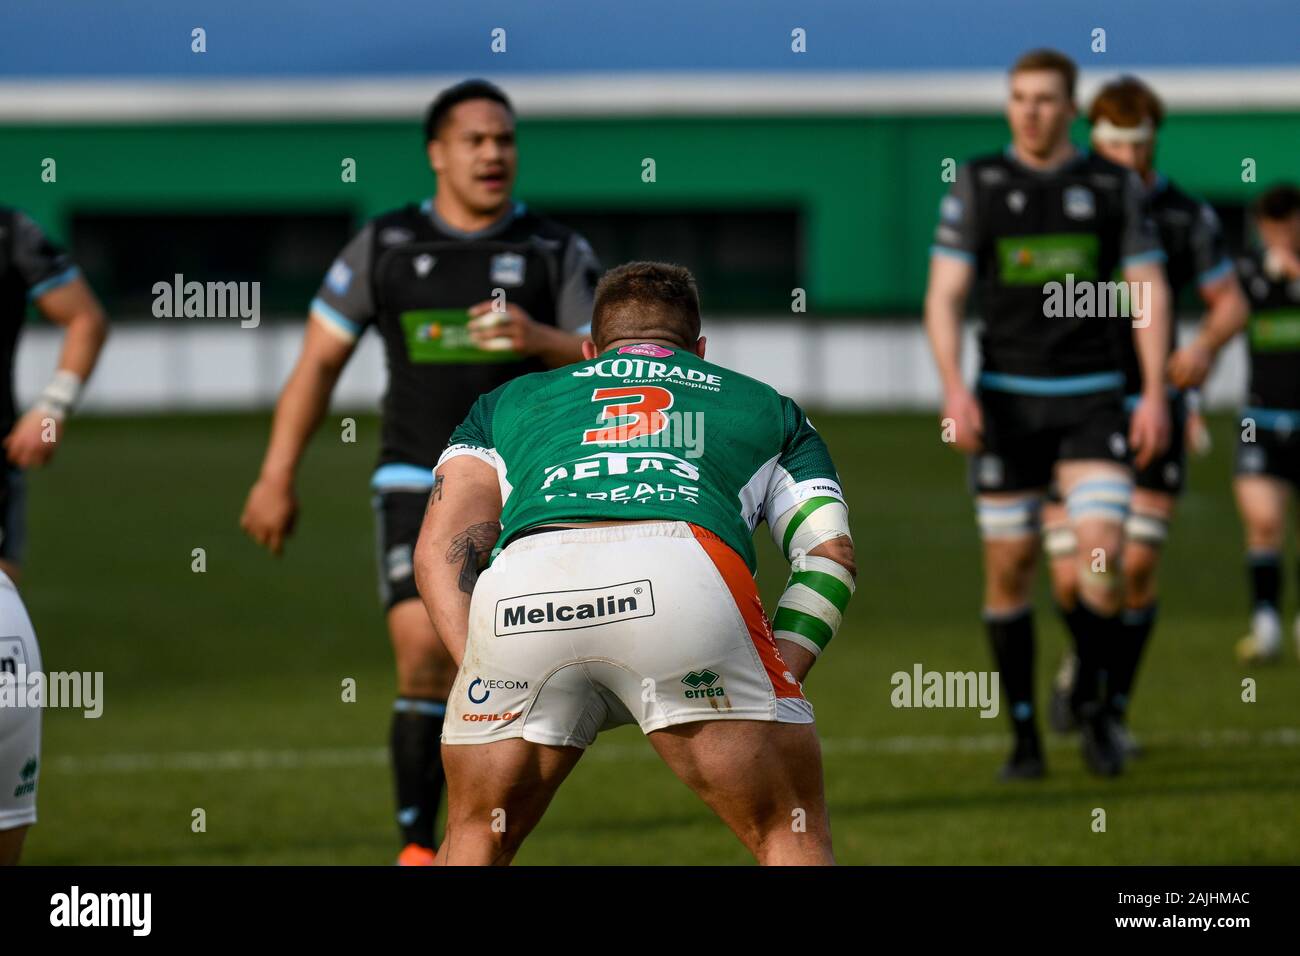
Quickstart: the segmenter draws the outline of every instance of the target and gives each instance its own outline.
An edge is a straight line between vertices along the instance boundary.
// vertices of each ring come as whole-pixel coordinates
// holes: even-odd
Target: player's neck
[[[1047,171],[1057,168],[1072,159],[1078,152],[1073,143],[1069,139],[1064,139],[1050,150],[1042,154],[1033,154],[1025,150],[1019,144],[1012,142],[1012,154],[1014,159],[1024,167],[1037,171]]]
[[[498,208],[487,212],[478,212],[453,198],[445,191],[437,190],[433,198],[433,209],[439,219],[448,226],[460,232],[471,233],[482,231],[497,223],[508,214],[512,203],[508,200]]]
[[[601,350],[601,354],[629,345],[652,344],[676,352],[687,352],[694,354],[692,349],[684,347],[681,343],[666,339],[649,337],[639,337],[621,339],[607,343]]]

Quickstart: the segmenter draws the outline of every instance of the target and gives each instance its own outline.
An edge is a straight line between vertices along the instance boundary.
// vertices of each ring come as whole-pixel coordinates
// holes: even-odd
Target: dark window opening
[[[543,213],[587,237],[606,269],[633,260],[667,261],[685,266],[695,274],[704,308],[707,314],[773,313],[773,303],[789,303],[792,289],[803,285],[801,217],[796,209],[754,210],[607,210],[546,208]]]
[[[260,282],[260,311],[266,315],[302,316],[332,261],[357,228],[350,211],[310,212],[259,212],[224,210],[210,213],[176,212],[137,214],[80,211],[72,216],[70,238],[74,258],[114,319],[153,318],[154,287],[159,281],[171,285],[178,273],[188,282]]]

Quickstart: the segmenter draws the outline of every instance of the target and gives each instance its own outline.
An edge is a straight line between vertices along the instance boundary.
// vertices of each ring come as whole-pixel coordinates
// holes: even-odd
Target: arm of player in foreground
[[[790,579],[778,606],[777,616],[783,626],[777,633],[777,644],[783,658],[796,678],[802,683],[818,658],[821,647],[801,635],[805,625],[792,623],[794,617],[813,617],[819,631],[824,634],[827,628],[832,635],[838,628],[849,599],[854,591],[857,572],[853,542],[847,533],[820,543],[807,552],[801,561],[793,565]],[[799,632],[785,631],[789,627],[799,627]],[[789,633],[796,635],[794,640],[784,635]]]
[[[107,321],[103,309],[89,285],[82,277],[78,276],[35,299],[35,303],[42,316],[65,330],[61,352],[55,375],[34,406],[23,416],[4,440],[4,447],[10,461],[22,469],[45,464],[53,454],[62,432],[62,424],[95,366],[107,336]],[[51,418],[56,422],[54,440],[46,433],[46,421]]]
[[[1162,265],[1156,262],[1142,262],[1125,266],[1123,274],[1125,280],[1147,290],[1144,314],[1132,320],[1134,344],[1142,374],[1142,393],[1138,404],[1132,413],[1129,441],[1135,455],[1134,464],[1139,468],[1145,467],[1168,447],[1170,428],[1166,390],[1165,364],[1171,335],[1172,297]]]
[[[329,398],[356,343],[337,334],[322,320],[313,317],[308,321],[301,354],[277,402],[267,449],[258,479],[251,489],[241,517],[240,525],[253,539],[276,555],[281,553],[284,541],[292,531],[297,511],[297,503],[293,488],[296,472],[308,440],[319,424],[328,406]]]
[[[416,584],[436,632],[459,667],[464,654],[468,631],[470,601],[478,575],[486,566],[499,533],[502,502],[496,470],[484,460],[469,454],[447,459],[438,467],[414,555]]]

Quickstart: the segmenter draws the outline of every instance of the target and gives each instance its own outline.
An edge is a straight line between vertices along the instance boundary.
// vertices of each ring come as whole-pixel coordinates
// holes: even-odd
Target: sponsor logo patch
[[[617,350],[618,354],[632,354],[652,357],[657,358],[665,358],[675,354],[672,350],[650,343],[643,343],[639,344],[631,345],[621,347]]]
[[[518,712],[507,712],[499,714],[462,714],[462,720],[468,722],[487,722],[510,721],[522,716],[522,711]]]
[[[467,696],[472,704],[482,704],[488,700],[493,690],[528,690],[528,681],[518,681],[510,679],[491,679],[475,678],[469,685],[467,689]]]
[[[496,637],[529,633],[586,628],[624,620],[653,616],[655,612],[651,581],[645,579],[589,589],[541,592],[499,599],[496,604],[494,630]]]
[[[681,679],[681,683],[690,688],[684,691],[684,696],[689,699],[711,698],[727,696],[724,687],[718,683],[721,679],[717,673],[707,668],[701,671],[691,671]]]

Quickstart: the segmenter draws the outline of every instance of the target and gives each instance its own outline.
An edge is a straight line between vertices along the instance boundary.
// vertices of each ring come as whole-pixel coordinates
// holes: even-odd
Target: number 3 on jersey
[[[662,413],[673,405],[674,397],[667,389],[656,386],[596,388],[591,401],[598,402],[635,397],[636,401],[605,405],[598,420],[629,419],[618,424],[584,431],[583,444],[620,444],[659,433],[668,427],[668,417]]]

